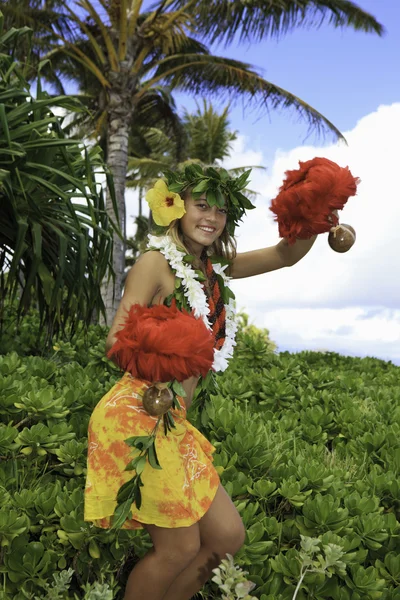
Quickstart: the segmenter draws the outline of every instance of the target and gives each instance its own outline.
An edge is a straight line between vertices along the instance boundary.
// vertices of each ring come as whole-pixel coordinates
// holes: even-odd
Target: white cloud
[[[262,151],[256,151],[246,148],[246,137],[242,135],[238,135],[237,139],[232,144],[232,155],[224,162],[228,168],[233,168],[247,166],[258,166],[262,165],[263,159]],[[253,173],[254,176],[255,171]]]
[[[349,169],[362,180],[356,197],[350,199],[340,216],[340,222],[351,224],[356,230],[357,242],[347,254],[337,254],[328,247],[327,234],[320,236],[308,255],[294,267],[243,280],[233,281],[233,287],[240,307],[245,309],[256,324],[270,329],[271,336],[281,349],[330,349],[343,353],[378,356],[400,362],[400,203],[397,180],[399,170],[400,140],[400,102],[389,106],[380,106],[375,112],[363,117],[352,131],[344,133],[349,145],[339,144],[326,147],[307,146],[295,148],[287,152],[277,151],[273,165],[267,172],[255,171],[250,186],[260,192],[256,210],[249,212],[238,233],[238,251],[244,251],[276,244],[279,239],[277,226],[268,208],[282,181],[286,170],[298,167],[298,161],[324,156]],[[263,163],[262,153],[247,149],[251,142],[240,136],[236,143],[232,159],[226,162],[227,167]]]
[[[363,356],[367,355],[382,358],[400,365],[400,311],[377,307],[376,311],[371,311],[364,307],[354,307],[350,308],[290,308],[273,310],[264,315],[260,314],[254,319],[269,330],[270,336],[278,345],[278,350],[288,349],[293,350],[309,349],[318,350],[330,350],[345,354]],[[376,314],[369,315],[370,311]]]

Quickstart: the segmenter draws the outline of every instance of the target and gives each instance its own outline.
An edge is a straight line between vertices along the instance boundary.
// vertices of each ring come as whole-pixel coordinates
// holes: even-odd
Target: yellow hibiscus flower
[[[157,225],[164,226],[168,226],[173,220],[181,218],[186,212],[183,199],[176,193],[170,192],[166,184],[163,180],[159,179],[155,184],[153,188],[146,193],[146,199],[152,212],[153,219]]]

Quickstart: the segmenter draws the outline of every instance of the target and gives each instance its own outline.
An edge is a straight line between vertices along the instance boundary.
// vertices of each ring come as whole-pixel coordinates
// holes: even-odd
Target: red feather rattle
[[[174,379],[180,382],[192,376],[206,376],[212,366],[214,358],[213,337],[202,319],[197,319],[194,314],[177,308],[175,299],[170,306],[160,305],[148,307],[137,304],[131,306],[123,328],[116,333],[117,340],[107,354],[108,358],[113,357],[122,369],[143,380],[156,383],[150,386],[143,395],[143,407],[151,416],[162,416],[173,406],[173,392],[164,384]]]
[[[299,169],[286,171],[284,181],[276,198],[272,200],[270,209],[276,216],[274,220],[278,222],[279,233],[281,237],[287,238],[289,245],[293,245],[297,239],[308,239],[317,234],[329,232],[328,242],[331,248],[338,252],[347,252],[355,242],[356,236],[354,228],[345,224],[339,224],[338,218],[332,211],[337,210],[342,210],[349,197],[356,195],[359,178],[353,176],[348,168],[343,168],[328,159],[317,157],[311,160],[304,162],[299,161]]]

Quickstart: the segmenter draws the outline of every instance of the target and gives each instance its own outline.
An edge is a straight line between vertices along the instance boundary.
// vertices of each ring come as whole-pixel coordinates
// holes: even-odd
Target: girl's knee
[[[201,545],[199,537],[192,536],[193,538],[184,540],[184,542],[171,543],[166,546],[160,546],[155,549],[156,555],[173,568],[180,570],[182,570],[188,566],[196,557],[200,550]]]
[[[225,530],[223,535],[219,538],[218,547],[214,549],[218,554],[221,559],[226,557],[226,554],[230,554],[233,556],[241,549],[245,542],[246,532],[243,523],[239,520],[235,525],[235,526],[229,529]]]
[[[192,562],[199,552],[201,544],[199,528],[197,524],[184,528],[171,529],[158,527],[151,525],[145,525],[151,536],[156,556],[164,561],[174,569],[180,565],[186,566]]]

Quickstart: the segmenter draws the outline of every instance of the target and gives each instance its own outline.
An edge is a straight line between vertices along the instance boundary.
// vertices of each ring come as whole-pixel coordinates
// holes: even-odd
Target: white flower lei
[[[148,235],[148,246],[159,250],[164,256],[175,272],[177,277],[181,279],[184,289],[184,295],[187,297],[189,304],[197,318],[202,318],[209,329],[212,329],[207,318],[210,312],[206,295],[198,279],[198,276],[191,266],[184,264],[183,259],[186,253],[179,250],[169,236],[160,236]],[[214,348],[214,356],[213,369],[216,371],[225,371],[228,366],[228,361],[233,355],[234,346],[236,345],[235,338],[238,327],[237,321],[235,315],[235,303],[233,299],[229,299],[229,304],[225,304],[226,318],[226,335],[224,343],[220,350]],[[225,285],[228,285],[231,278],[224,273],[227,265],[223,266],[218,263],[214,263],[213,266],[215,273],[223,278]]]

